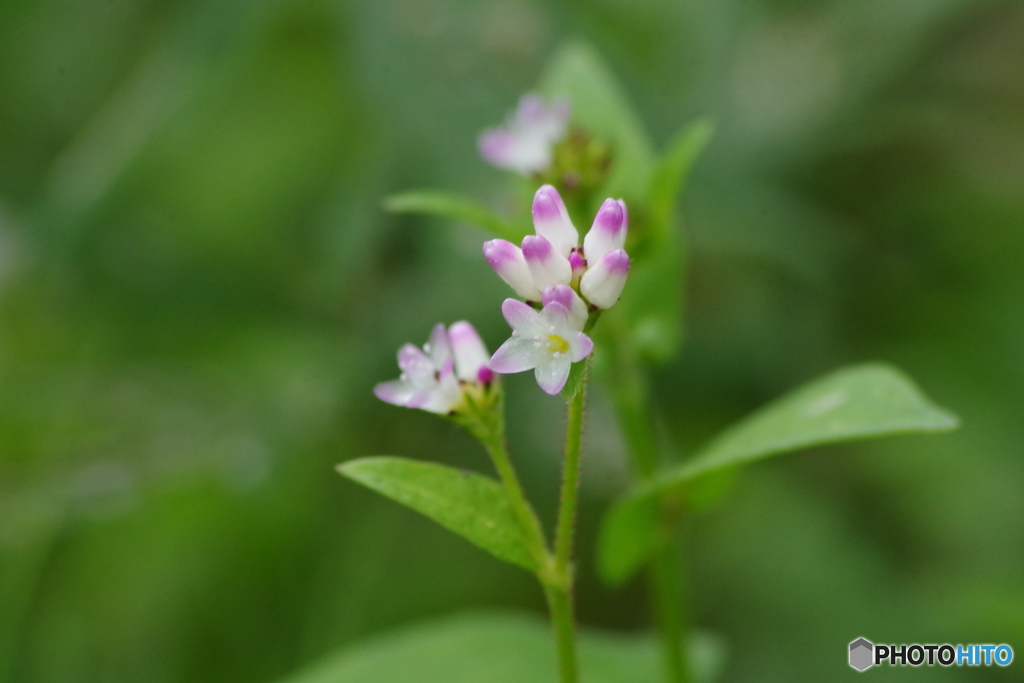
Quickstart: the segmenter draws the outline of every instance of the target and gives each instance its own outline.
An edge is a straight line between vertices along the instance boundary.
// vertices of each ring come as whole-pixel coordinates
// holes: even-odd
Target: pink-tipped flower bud
[[[624,248],[628,226],[628,216],[625,203],[621,200],[609,199],[605,200],[597,214],[591,229],[584,238],[584,253],[588,262],[592,266],[599,262],[607,253]]]
[[[490,355],[474,327],[466,321],[459,321],[451,325],[448,330],[448,335],[454,360],[456,375],[460,380],[472,382],[478,381],[481,370],[489,370],[488,366]]]
[[[529,267],[520,248],[505,240],[496,239],[484,243],[483,250],[484,256],[494,271],[520,296],[527,300],[534,301],[540,301],[541,291],[534,283]]]
[[[532,212],[536,234],[545,238],[552,244],[558,253],[564,257],[568,257],[573,248],[577,247],[579,237],[576,229],[573,225],[563,201],[555,188],[550,185],[544,185],[535,193]]]
[[[586,263],[579,251],[575,250],[569,255],[570,265],[574,274],[581,273],[585,270]]]
[[[616,303],[620,296],[626,281],[629,270],[629,257],[623,249],[618,249],[605,254],[596,264],[588,260],[589,268],[580,280],[580,290],[590,303],[605,310]]]
[[[568,259],[556,251],[550,242],[541,235],[524,237],[522,244],[522,252],[531,275],[534,286],[541,290],[554,284],[569,284],[572,276],[572,269]]]
[[[544,306],[556,301],[567,309],[570,326],[574,329],[583,330],[588,318],[588,310],[586,304],[570,286],[558,284],[548,287],[542,293],[542,302]]]

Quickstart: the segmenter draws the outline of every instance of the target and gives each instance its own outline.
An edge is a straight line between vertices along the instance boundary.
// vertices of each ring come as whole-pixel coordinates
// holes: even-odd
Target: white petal
[[[471,324],[465,321],[459,321],[450,326],[448,334],[454,356],[455,366],[458,378],[465,381],[477,382],[480,368],[488,366],[490,356],[483,342]]]
[[[434,375],[436,368],[426,354],[419,348],[411,344],[405,344],[398,350],[398,363],[403,374],[407,376],[409,380],[414,381],[434,380]]]
[[[452,358],[452,353],[444,324],[436,324],[432,330],[428,343],[424,346],[424,350],[429,356],[435,370],[439,370],[444,366],[446,362]]]
[[[417,391],[408,383],[401,380],[394,380],[377,384],[374,388],[375,395],[381,400],[396,405],[405,406]]]
[[[536,367],[538,362],[544,358],[545,352],[541,344],[531,337],[514,336],[501,345],[490,360],[490,368],[498,373],[509,374],[525,371]]]
[[[593,350],[593,343],[589,336],[581,332],[573,332],[567,338],[570,348],[569,355],[572,362],[579,362],[591,354]]]
[[[556,395],[562,390],[570,373],[571,363],[567,356],[553,357],[548,355],[542,364],[537,365],[535,372],[535,378],[541,389],[550,395]]]
[[[528,337],[532,337],[542,332],[544,328],[538,312],[528,305],[518,300],[509,298],[502,303],[502,313],[508,323],[517,334]]]
[[[461,392],[450,363],[442,372],[441,377],[433,391],[429,392],[429,398],[419,407],[430,412],[441,414],[446,414],[452,411],[461,401]]]
[[[570,317],[569,310],[558,301],[553,301],[544,306],[540,314],[541,321],[547,334],[554,334],[564,338],[568,337],[570,332],[574,331],[570,324]]]

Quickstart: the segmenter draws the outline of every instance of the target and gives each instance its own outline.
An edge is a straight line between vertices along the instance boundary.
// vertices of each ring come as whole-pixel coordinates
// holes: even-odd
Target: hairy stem
[[[538,567],[542,568],[549,564],[549,556],[546,538],[538,517],[528,502],[517,474],[511,462],[506,443],[503,394],[498,394],[497,407],[485,433],[479,435],[498,474],[505,491],[505,496],[519,523],[527,547]]]
[[[506,497],[519,522],[527,548],[539,567],[543,567],[547,561],[548,555],[544,532],[538,518],[526,498],[524,492],[508,455],[503,437],[502,439],[485,445],[505,490]]]
[[[586,389],[589,367],[585,372],[583,380],[577,391],[567,402],[567,426],[560,501],[555,542],[555,551],[556,569],[560,575],[569,575],[578,496],[580,456]]]
[[[578,683],[578,674],[573,603],[574,597],[574,579],[571,561],[578,495],[581,444],[586,391],[589,374],[589,358],[577,390],[567,402],[567,427],[559,508],[555,539],[553,580],[545,586],[553,623],[559,662],[560,680],[564,683]]]
[[[579,678],[578,669],[575,636],[575,629],[572,587],[547,587],[545,590],[554,630],[559,669],[559,679],[561,683],[578,683]]]

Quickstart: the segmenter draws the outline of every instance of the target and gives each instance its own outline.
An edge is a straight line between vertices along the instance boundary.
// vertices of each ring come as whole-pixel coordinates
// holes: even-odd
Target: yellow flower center
[[[547,336],[548,342],[548,352],[564,354],[569,351],[569,343],[561,336],[554,334],[550,334]]]

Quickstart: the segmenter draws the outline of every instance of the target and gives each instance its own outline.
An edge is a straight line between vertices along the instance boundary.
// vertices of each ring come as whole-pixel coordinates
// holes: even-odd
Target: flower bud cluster
[[[508,298],[501,308],[506,320],[513,329],[513,335],[492,357],[491,366],[496,372],[511,373],[534,369],[538,384],[547,393],[556,394],[564,387],[573,363],[591,354],[593,343],[583,331],[594,314],[615,304],[619,299],[629,271],[629,258],[623,248],[628,228],[628,213],[623,200],[605,199],[581,247],[578,233],[557,190],[546,184],[535,195],[532,212],[536,234],[524,237],[520,247],[501,239],[486,242],[483,247],[484,256],[495,271],[527,304]]]
[[[542,301],[544,289],[553,285],[567,285],[582,295],[592,311],[609,308],[616,303],[625,284],[629,269],[629,258],[623,248],[628,228],[628,213],[623,200],[606,199],[598,212],[591,228],[580,247],[578,233],[557,190],[546,184],[535,195],[532,212],[536,234],[524,237],[520,248],[505,240],[497,239],[486,242],[483,246],[484,256],[495,271],[521,298],[534,303]]]

